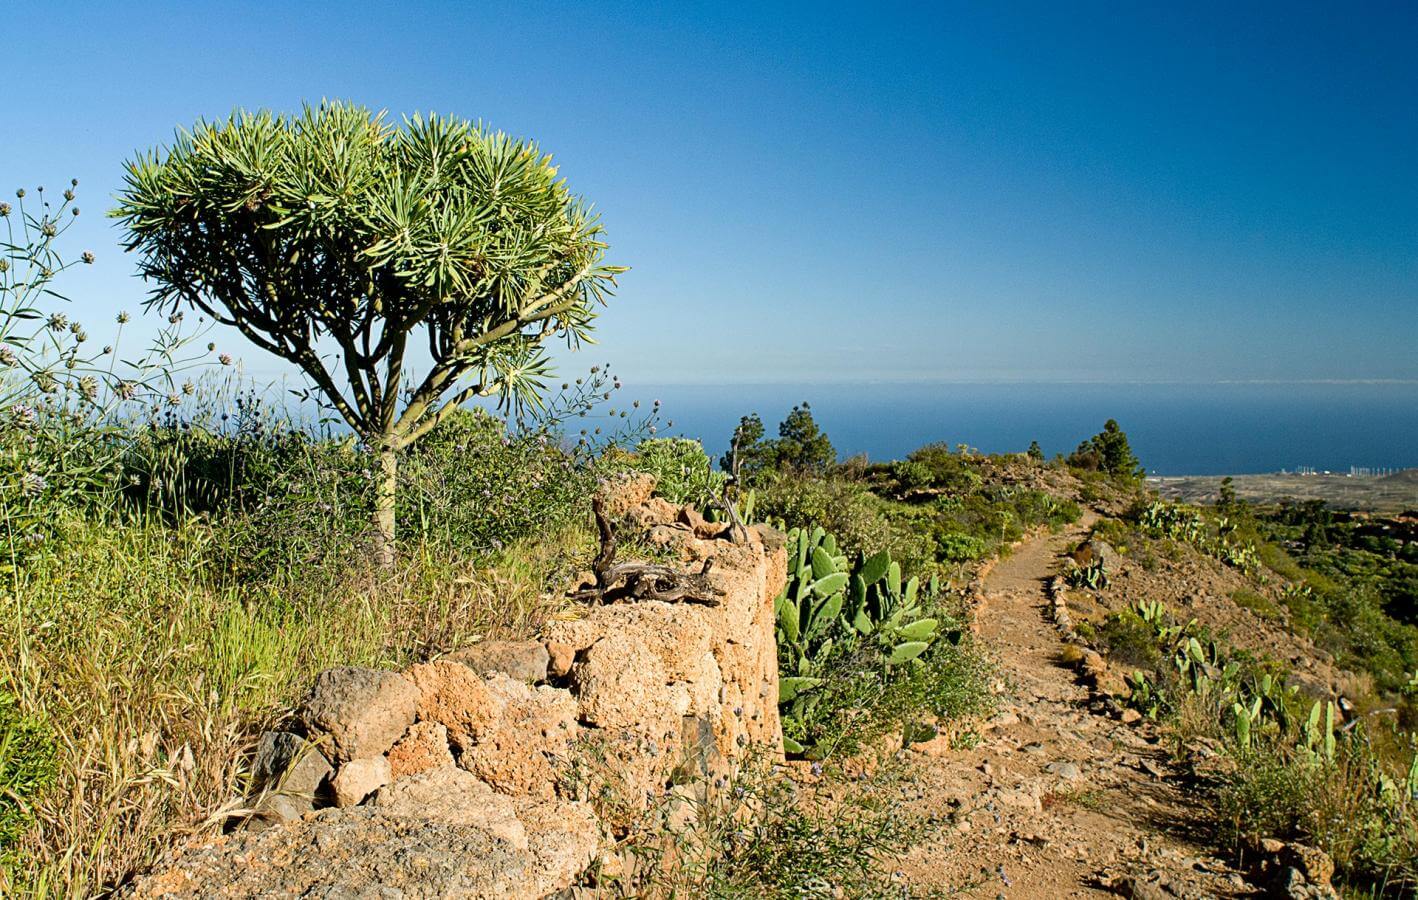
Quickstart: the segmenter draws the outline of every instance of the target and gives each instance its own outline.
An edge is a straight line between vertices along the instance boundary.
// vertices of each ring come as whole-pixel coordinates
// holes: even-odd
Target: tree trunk
[[[391,567],[395,560],[395,541],[396,535],[395,512],[395,502],[397,486],[397,451],[386,441],[381,439],[376,445],[379,465],[375,490],[373,553],[376,563],[382,567]]]

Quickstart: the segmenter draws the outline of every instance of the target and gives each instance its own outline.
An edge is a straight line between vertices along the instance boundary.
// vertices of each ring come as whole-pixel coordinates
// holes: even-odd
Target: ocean
[[[661,432],[697,437],[715,457],[723,452],[741,415],[758,412],[770,437],[793,405],[806,400],[842,458],[861,453],[876,461],[898,458],[929,442],[964,443],[983,452],[1020,452],[1037,439],[1047,456],[1069,452],[1111,418],[1117,418],[1149,473],[1165,475],[1259,474],[1306,467],[1345,472],[1349,467],[1398,468],[1418,466],[1418,383],[1025,384],[1019,383],[938,383],[643,385],[626,383],[624,398],[660,399],[672,427]]]

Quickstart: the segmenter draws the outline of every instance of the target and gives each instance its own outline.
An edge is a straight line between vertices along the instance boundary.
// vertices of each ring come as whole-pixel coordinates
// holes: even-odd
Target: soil
[[[909,811],[942,822],[942,827],[901,862],[901,878],[919,890],[935,889],[977,897],[1046,898],[1103,896],[1210,897],[1251,896],[1255,889],[1206,843],[1207,825],[1149,721],[1127,725],[1104,710],[1058,659],[1064,643],[1050,620],[1044,584],[1057,569],[1060,554],[1087,534],[1091,516],[1064,532],[1029,539],[985,574],[976,615],[980,638],[998,662],[1004,703],[977,735],[941,735],[910,753],[915,776],[903,799]]]

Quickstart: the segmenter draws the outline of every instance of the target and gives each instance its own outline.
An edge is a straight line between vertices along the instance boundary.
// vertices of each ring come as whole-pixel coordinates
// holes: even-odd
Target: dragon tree
[[[375,558],[385,565],[394,559],[398,454],[472,398],[494,396],[508,408],[539,405],[549,367],[544,345],[552,337],[574,347],[589,336],[597,309],[606,302],[623,267],[606,265],[602,225],[588,204],[572,193],[552,162],[536,145],[458,118],[414,115],[396,125],[356,104],[322,103],[294,115],[238,111],[227,119],[179,131],[171,146],[149,151],[126,163],[126,183],[113,214],[127,229],[126,248],[140,254],[140,273],[153,284],[146,306],[170,314],[188,306],[238,331],[257,346],[296,365],[308,376],[319,399],[342,417],[377,458],[373,532]]]

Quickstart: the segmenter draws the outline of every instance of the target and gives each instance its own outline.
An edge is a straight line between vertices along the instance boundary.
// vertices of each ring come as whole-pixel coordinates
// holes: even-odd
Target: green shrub
[[[822,897],[909,897],[917,895],[894,875],[894,862],[931,833],[931,823],[903,813],[899,800],[911,774],[900,764],[881,765],[871,776],[852,780],[849,790],[835,790],[841,781],[830,777],[821,785],[801,785],[790,780],[765,761],[750,760],[731,781],[702,800],[693,801],[692,815],[669,835],[660,820],[634,830],[637,839],[629,847],[640,862],[632,876],[593,877],[597,895],[647,897],[763,898],[767,900],[797,900]]]
[[[1154,669],[1162,660],[1155,629],[1141,618],[1132,608],[1109,615],[1095,630],[1096,640],[1109,657],[1117,663],[1131,668]]]
[[[727,475],[714,469],[700,441],[684,438],[652,438],[640,442],[630,463],[635,469],[653,474],[658,478],[656,493],[677,505],[691,504],[703,510],[722,499]]]

